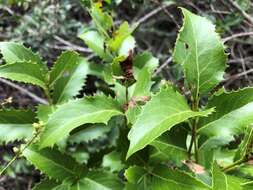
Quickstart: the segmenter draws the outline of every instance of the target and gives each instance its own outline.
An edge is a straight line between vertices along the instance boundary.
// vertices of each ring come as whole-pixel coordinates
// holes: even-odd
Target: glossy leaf
[[[23,154],[26,158],[28,160],[38,169],[44,173],[48,176],[54,179],[64,181],[62,180],[76,178],[81,176],[84,172],[85,171],[83,167],[78,164],[72,157],[65,155],[61,153],[57,150],[48,148],[40,150],[39,151],[38,146],[34,145],[27,148],[23,151]]]
[[[84,83],[86,77],[89,72],[89,67],[88,63],[85,59],[80,57],[77,53],[71,51],[67,51],[61,54],[61,55],[57,60],[51,72],[50,73],[50,85],[53,90],[53,101],[56,103],[61,103],[66,101],[77,95],[80,90],[81,90]]]
[[[40,86],[41,87],[44,89],[46,89],[46,83],[45,85],[46,77],[46,76],[39,65],[35,63],[25,61],[23,62],[17,62],[9,64],[1,65],[0,68],[0,77],[16,81],[20,82],[29,83]]]
[[[212,170],[212,190],[220,190],[220,189],[224,190],[228,190],[228,184],[226,175],[221,171],[217,163],[215,162],[214,162]]]
[[[117,178],[117,176],[112,174],[108,172],[102,171],[90,171],[85,178],[84,178],[80,180],[75,184],[71,186],[70,190],[121,190],[123,189],[123,185],[121,181]]]
[[[127,158],[137,151],[142,149],[149,144],[163,133],[171,129],[175,125],[179,123],[183,122],[190,118],[198,116],[207,116],[212,110],[208,110],[204,112],[195,112],[191,111],[184,97],[173,89],[170,85],[162,88],[160,92],[153,96],[149,102],[143,107],[143,110],[134,124],[131,129],[128,135],[128,139],[130,140],[130,146],[127,154]]]
[[[32,50],[25,47],[22,44],[13,42],[0,42],[0,51],[7,64],[9,64],[19,62],[30,62],[35,63],[39,65],[43,72],[46,72],[48,69],[45,63],[43,63],[43,62],[39,55],[36,54],[32,52]]]
[[[14,140],[19,140],[27,138],[31,138],[33,130],[32,124],[36,121],[34,112],[30,110],[0,110],[0,142],[7,142],[5,143],[16,141]]]
[[[223,78],[224,71],[226,67],[226,60],[227,56],[224,51],[224,48],[219,36],[215,31],[215,26],[209,21],[206,18],[198,16],[183,8],[182,10],[184,17],[184,23],[181,29],[177,39],[173,56],[174,62],[181,64],[183,66],[185,75],[190,88],[192,90],[194,97],[207,93],[217,85]]]
[[[58,186],[60,184],[58,183],[53,180],[45,179],[47,180],[44,180],[37,184],[35,186],[32,190],[50,190]]]
[[[227,143],[233,139],[233,135],[239,135],[245,130],[247,125],[251,124],[253,121],[253,99],[252,95],[253,91],[253,88],[246,88],[241,90],[229,92],[222,90],[217,93],[210,99],[208,103],[207,108],[216,107],[215,112],[205,119],[201,119],[199,123],[201,127],[198,132],[202,134],[206,135],[210,137],[221,137],[224,139],[224,143]]]
[[[109,119],[113,116],[122,114],[120,109],[116,101],[108,97],[102,96],[97,96],[95,97],[91,97],[79,99],[80,100],[71,101],[65,104],[59,106],[56,110],[50,117],[48,121],[45,126],[45,129],[41,137],[40,146],[41,148],[54,145],[57,142],[68,135],[70,131],[79,126],[88,123],[104,123],[106,124]]]
[[[174,161],[177,165],[181,166],[183,162],[183,161],[188,159],[188,154],[187,152],[185,143],[181,143],[186,141],[186,135],[188,134],[182,134],[181,130],[180,133],[164,134],[153,141],[150,145],[154,147],[154,149],[151,149],[150,158],[151,162],[169,162]],[[179,136],[181,141],[180,143],[176,142],[179,141]]]
[[[85,32],[78,36],[87,44],[87,45],[90,49],[94,51],[99,57],[107,61],[112,60],[112,58],[110,54],[106,51],[104,46],[105,42],[105,39],[96,31],[90,30]]]
[[[142,190],[171,190],[176,188],[178,190],[207,190],[211,188],[188,174],[178,170],[174,170],[169,168],[167,168],[164,166],[159,166],[155,167],[151,172],[147,171],[143,168],[136,166],[132,166],[126,170],[125,175],[129,183],[127,185],[127,190],[135,189]]]

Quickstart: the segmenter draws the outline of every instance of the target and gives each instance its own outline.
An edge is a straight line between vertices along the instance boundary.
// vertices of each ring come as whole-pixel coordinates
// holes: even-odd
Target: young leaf
[[[109,48],[113,51],[111,52],[117,52],[119,49],[124,40],[131,35],[132,31],[129,27],[128,22],[127,23],[126,21],[122,23],[117,31],[115,31],[115,34],[113,38],[108,41]]]
[[[25,47],[21,44],[13,42],[0,42],[0,49],[1,53],[7,64],[18,62],[32,62],[38,64],[42,70],[42,71],[46,73],[48,70],[48,69],[45,63],[43,63],[43,62],[39,55],[35,54],[29,49]]]
[[[152,170],[154,171],[148,171],[138,166],[132,166],[126,170],[125,175],[129,183],[128,182],[126,190],[136,189],[141,190],[151,190],[155,189],[164,190],[169,190],[173,189],[182,190],[210,190],[209,186],[206,185],[200,181],[186,173],[176,170],[171,169],[164,166],[157,166]]]
[[[227,56],[224,51],[224,48],[219,36],[215,31],[215,26],[209,21],[205,18],[196,15],[192,13],[185,9],[182,9],[184,17],[184,23],[181,29],[177,39],[173,56],[174,62],[181,64],[183,66],[186,78],[192,92],[195,97],[207,93],[219,83],[223,78],[224,71],[226,66],[226,60]]]
[[[24,150],[23,152],[23,156],[25,156],[27,160],[28,160],[38,169],[44,173],[48,176],[54,179],[62,181],[66,179],[71,179],[80,178],[84,173],[85,175],[85,168],[84,168],[77,163],[72,157],[65,155],[59,152],[58,150],[54,149],[47,148],[45,149],[39,150],[37,145],[32,145]]]
[[[221,171],[220,170],[220,169],[217,163],[215,162],[213,163],[212,174],[212,190],[220,190],[220,189],[224,190],[228,190],[228,184],[226,175]]]
[[[46,76],[45,72],[42,71],[41,66],[35,63],[25,61],[23,62],[17,62],[9,64],[1,65],[0,68],[0,77],[20,82],[30,83],[41,87],[44,89],[46,89],[46,83],[45,85]]]
[[[87,61],[79,56],[78,54],[72,51],[67,51],[61,54],[61,55],[57,60],[51,72],[50,73],[50,87],[54,90],[53,93],[53,99],[54,103],[61,103],[70,99],[76,95],[78,94],[84,84],[84,81],[89,71],[89,66]]]
[[[184,121],[190,118],[198,116],[207,116],[213,110],[211,109],[204,112],[195,112],[191,111],[184,97],[180,94],[174,90],[173,90],[171,86],[167,86],[162,88],[160,92],[154,96],[152,98],[143,108],[142,112],[132,127],[128,135],[128,139],[130,140],[130,146],[127,154],[127,158],[137,151],[142,149],[149,144],[163,133],[171,129],[175,125]]]
[[[137,79],[139,74],[143,69],[148,68],[148,71],[152,74],[156,68],[157,68],[159,64],[159,60],[151,55],[150,53],[146,52],[143,53],[138,55],[134,58],[133,64],[134,76]]]
[[[86,31],[80,35],[79,36],[87,45],[90,49],[94,51],[98,56],[106,61],[108,61],[112,60],[112,57],[109,52],[107,52],[104,46],[105,42],[105,40],[97,31],[91,30],[90,31]]]
[[[108,97],[102,96],[98,96],[94,97],[90,97],[68,102],[64,104],[59,106],[56,110],[50,117],[48,121],[45,126],[45,129],[41,137],[40,148],[54,145],[57,142],[68,135],[70,131],[79,126],[88,123],[107,123],[109,119],[113,116],[122,114],[121,110],[116,101]]]
[[[29,138],[32,136],[33,129],[32,124],[36,121],[34,112],[30,110],[0,110],[0,141],[8,143],[9,142],[22,139]]]

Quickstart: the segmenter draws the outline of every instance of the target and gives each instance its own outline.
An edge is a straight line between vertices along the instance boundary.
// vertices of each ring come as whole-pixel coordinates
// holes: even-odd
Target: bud
[[[18,153],[20,150],[19,148],[15,147],[13,147],[13,151],[14,153]]]

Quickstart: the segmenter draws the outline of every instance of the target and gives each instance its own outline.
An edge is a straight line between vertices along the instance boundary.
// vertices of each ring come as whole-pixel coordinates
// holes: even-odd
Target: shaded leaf
[[[31,138],[33,130],[32,124],[36,121],[34,112],[30,110],[0,110],[0,142],[7,142],[5,143],[16,141],[14,140],[19,140],[27,138]]]
[[[78,178],[84,174],[85,174],[85,168],[84,168],[77,163],[72,157],[65,155],[59,152],[58,150],[54,149],[47,148],[45,149],[39,150],[37,145],[33,145],[23,150],[23,154],[26,158],[28,160],[38,169],[44,173],[48,176],[54,179],[61,180]]]

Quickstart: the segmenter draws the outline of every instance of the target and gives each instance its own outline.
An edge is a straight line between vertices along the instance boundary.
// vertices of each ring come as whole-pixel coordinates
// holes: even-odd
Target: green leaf
[[[71,143],[76,143],[78,144],[82,142],[88,142],[99,138],[100,137],[105,136],[105,134],[111,130],[111,128],[105,125],[99,124],[96,124],[88,126],[87,127],[70,136],[68,140]]]
[[[174,62],[181,64],[183,66],[185,75],[190,88],[192,90],[194,97],[207,93],[217,85],[223,78],[224,71],[226,67],[226,62],[227,56],[224,51],[224,48],[219,36],[215,31],[215,26],[209,21],[206,18],[198,16],[192,13],[187,10],[182,8],[182,10],[184,17],[184,23],[181,29],[177,39],[173,56]]]
[[[9,64],[1,65],[0,68],[0,77],[16,81],[21,82],[29,83],[40,86],[41,87],[44,89],[46,89],[46,83],[45,85],[46,76],[45,72],[43,72],[41,68],[38,64],[31,62],[23,61],[25,62],[17,62]]]
[[[80,36],[79,34],[79,38],[81,38],[91,50],[93,50],[98,56],[106,61],[108,61],[112,60],[112,57],[109,52],[107,52],[104,46],[105,42],[105,39],[96,31],[92,30],[84,32]]]
[[[95,23],[96,27],[99,31],[102,34],[106,37],[110,37],[109,36],[107,32],[107,31],[111,29],[113,25],[113,20],[111,16],[107,12],[103,12],[102,8],[102,4],[100,3],[93,3],[89,11],[90,14],[92,18],[92,21]]]
[[[57,142],[68,135],[70,131],[81,125],[88,123],[104,123],[106,124],[109,119],[113,116],[122,114],[121,110],[116,101],[111,98],[103,96],[98,96],[94,97],[90,97],[68,102],[64,104],[59,106],[56,110],[50,117],[48,121],[45,126],[45,129],[41,137],[40,146],[41,148],[54,145]]]
[[[49,177],[58,180],[62,181],[66,179],[71,179],[80,178],[84,173],[84,168],[77,163],[72,157],[65,155],[59,152],[58,150],[54,149],[47,148],[40,150],[39,150],[37,145],[33,145],[26,148],[23,152],[23,154],[26,158],[29,161],[38,169]]]
[[[0,110],[0,142],[5,142],[7,143],[12,142],[16,140],[22,140],[20,139],[30,138],[32,135],[33,129],[32,124],[36,121],[35,118],[35,113],[30,110]]]
[[[56,108],[56,106],[50,105],[43,105],[41,104],[37,106],[37,117],[39,120],[44,122],[45,123],[47,122],[50,115],[50,114],[54,112]]]
[[[118,30],[116,30],[114,35],[113,38],[108,41],[108,45],[109,47],[112,51],[113,52],[117,52],[125,39],[131,35],[132,31],[129,27],[128,21],[127,23],[126,21],[124,22],[120,25]]]
[[[151,78],[152,76],[151,72],[148,71],[148,68],[143,68],[139,73],[136,81],[137,81],[134,85],[133,95],[132,93],[131,97],[146,96],[150,96],[151,92],[150,91],[152,84]]]
[[[114,175],[108,172],[102,171],[90,171],[85,178],[84,178],[80,180],[69,189],[72,190],[121,190],[123,189],[123,185],[121,181]]]
[[[125,175],[129,183],[127,186],[126,190],[136,189],[141,190],[171,190],[176,188],[178,190],[206,190],[210,189],[209,187],[200,181],[193,177],[188,174],[181,171],[168,168],[165,166],[156,166],[153,170],[149,171],[148,171],[143,168],[136,166],[132,166],[126,170]]]
[[[221,172],[219,167],[217,163],[215,162],[213,163],[212,174],[212,190],[228,190],[228,184],[226,175],[222,172]]]
[[[129,36],[125,39],[124,40],[121,44],[120,48],[119,46],[118,55],[121,56],[128,57],[130,52],[133,52],[136,45],[136,42],[133,36],[129,35],[131,36]]]
[[[152,56],[153,55],[147,52],[144,52],[144,53],[137,55],[134,59],[133,63],[134,77],[137,79],[139,74],[143,69],[148,68],[148,71],[152,74],[156,68],[157,68],[159,64],[159,60],[156,58]]]
[[[102,166],[105,168],[109,168],[111,172],[117,172],[121,171],[124,167],[124,166],[121,160],[121,154],[119,152],[115,151],[114,151],[110,153],[105,155],[103,158]]]
[[[151,162],[169,162],[173,161],[174,162],[179,166],[181,166],[183,161],[188,159],[188,156],[186,146],[186,141],[187,133],[184,132],[184,130],[178,130],[177,132],[173,132],[173,129],[179,129],[177,128],[172,128],[172,130],[162,135],[153,141],[150,145],[154,147],[155,148],[151,149],[150,158]],[[179,140],[178,136],[179,137],[181,138]]]
[[[127,159],[134,153],[142,149],[149,144],[163,133],[171,129],[175,125],[179,123],[183,122],[190,118],[198,116],[207,116],[213,110],[211,109],[204,112],[195,112],[191,111],[184,97],[173,89],[170,85],[165,87],[163,87],[161,91],[152,97],[152,98],[143,108],[142,112],[132,127],[128,135],[128,139],[130,140],[130,146],[127,155]]]
[[[51,72],[50,73],[50,85],[52,90],[53,88],[53,99],[54,103],[61,103],[66,101],[77,95],[80,90],[81,90],[84,83],[86,77],[89,72],[89,66],[87,61],[83,58],[79,57],[80,56],[76,53],[72,51],[67,51],[63,53],[60,56],[57,60]]]
[[[7,63],[9,64],[17,62],[30,62],[38,64],[44,73],[45,73],[49,70],[48,69],[45,63],[43,63],[43,62],[39,55],[35,54],[29,49],[25,47],[21,44],[13,42],[0,42],[0,50],[2,55],[6,62]]]
[[[53,180],[46,179],[37,184],[35,186],[32,190],[50,190],[58,186],[60,184],[58,183]]]
[[[216,112],[212,114],[205,119],[200,119],[199,125],[202,126],[198,131],[201,134],[205,135],[209,137],[223,138],[225,144],[233,140],[233,136],[243,133],[247,126],[253,122],[253,98],[252,94],[253,92],[253,88],[247,88],[236,91],[228,92],[222,90],[215,94],[208,102],[207,108],[216,107]]]

